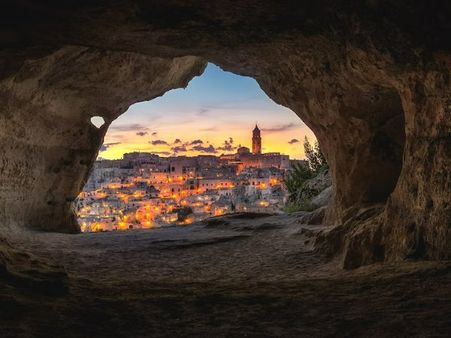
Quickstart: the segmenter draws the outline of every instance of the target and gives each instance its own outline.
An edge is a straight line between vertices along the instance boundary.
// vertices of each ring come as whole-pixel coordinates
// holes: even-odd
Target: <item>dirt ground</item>
[[[203,224],[146,230],[73,235],[35,233],[31,242],[15,243],[65,269],[68,277],[56,282],[29,284],[0,279],[0,337],[303,337],[307,336],[416,337],[451,336],[451,262],[405,262],[397,264],[378,264],[350,271],[339,269],[337,261],[329,261],[312,250],[313,238],[320,227],[301,225],[296,215],[249,218],[240,216],[217,218]]]

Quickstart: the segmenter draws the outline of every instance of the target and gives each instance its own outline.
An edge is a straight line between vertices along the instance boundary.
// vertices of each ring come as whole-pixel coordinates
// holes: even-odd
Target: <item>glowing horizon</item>
[[[280,152],[296,159],[304,158],[303,140],[306,135],[312,142],[315,138],[313,132],[304,124],[296,114],[287,108],[273,102],[261,89],[254,79],[223,71],[213,64],[209,64],[203,75],[195,78],[189,83],[186,89],[171,90],[161,97],[148,101],[134,104],[123,114],[111,124],[99,153],[99,158],[108,159],[119,159],[126,153],[135,151],[156,153],[162,156],[194,156],[203,154],[218,155],[236,152],[238,146],[251,147],[252,130],[257,122],[262,134],[262,152]]]

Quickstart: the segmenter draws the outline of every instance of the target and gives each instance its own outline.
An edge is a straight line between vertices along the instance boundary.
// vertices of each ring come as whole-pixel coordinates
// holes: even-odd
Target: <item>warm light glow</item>
[[[94,223],[92,223],[91,226],[91,231],[95,232],[102,231],[103,231],[106,226],[106,224],[98,222]]]
[[[118,224],[118,229],[120,230],[124,230],[128,229],[127,223],[124,221],[120,222]]]
[[[268,207],[270,203],[268,202],[270,201],[263,200],[262,202],[261,200],[259,204],[264,207]]]
[[[214,214],[215,216],[219,216],[224,215],[224,210],[220,208],[216,208]]]
[[[152,228],[153,226],[153,225],[152,221],[148,220],[149,221],[145,221],[143,224],[143,228]]]

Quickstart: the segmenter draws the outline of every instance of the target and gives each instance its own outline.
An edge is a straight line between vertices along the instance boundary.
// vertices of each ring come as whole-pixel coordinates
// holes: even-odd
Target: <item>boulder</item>
[[[311,203],[314,208],[318,208],[327,206],[331,198],[332,194],[332,186],[329,186],[323,190],[317,195],[311,199]]]

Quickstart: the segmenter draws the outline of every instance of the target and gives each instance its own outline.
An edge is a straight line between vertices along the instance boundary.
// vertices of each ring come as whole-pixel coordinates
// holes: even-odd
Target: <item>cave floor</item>
[[[406,262],[398,264],[378,264],[350,271],[340,270],[336,261],[331,262],[311,250],[313,238],[320,227],[300,225],[296,215],[251,218],[229,217],[216,218],[204,224],[159,229],[72,235],[35,233],[30,241],[17,244],[59,266],[63,266],[68,275],[64,287],[58,283],[41,285],[18,285],[8,281],[0,283],[0,337],[263,337],[350,336],[378,337],[385,336],[449,336],[451,331],[451,262]]]

